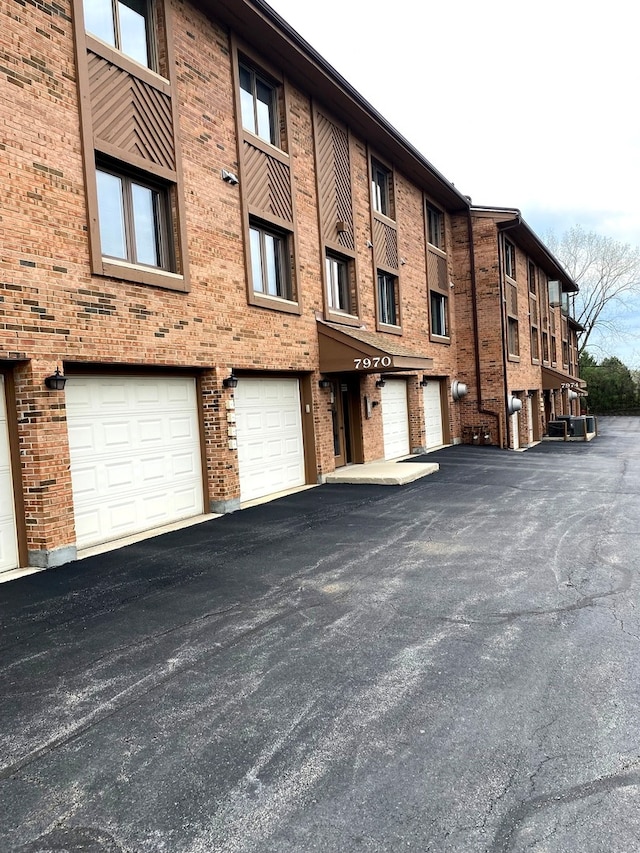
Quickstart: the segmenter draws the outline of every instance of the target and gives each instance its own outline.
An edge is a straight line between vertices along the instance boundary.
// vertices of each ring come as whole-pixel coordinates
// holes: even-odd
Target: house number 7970
[[[366,357],[361,359],[359,358],[354,358],[354,365],[355,369],[366,369],[382,367],[383,368],[391,367],[391,357],[387,356],[381,357],[371,357],[373,358]]]

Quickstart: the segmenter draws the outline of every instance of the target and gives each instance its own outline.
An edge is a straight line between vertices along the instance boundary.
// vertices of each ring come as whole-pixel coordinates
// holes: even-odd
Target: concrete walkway
[[[411,461],[412,457],[402,457],[401,459],[391,460],[381,460],[369,463],[349,465],[338,469],[332,473],[325,475],[324,482],[331,483],[393,485],[403,485],[439,471],[439,464],[415,461]]]

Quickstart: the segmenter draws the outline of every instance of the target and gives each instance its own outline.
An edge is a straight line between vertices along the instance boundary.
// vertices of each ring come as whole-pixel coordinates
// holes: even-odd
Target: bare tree
[[[552,234],[545,238],[548,246],[580,288],[574,303],[574,317],[584,329],[579,338],[579,353],[583,352],[595,327],[602,336],[622,337],[624,330],[624,317],[635,299],[640,296],[640,249],[591,231],[587,233],[580,225],[567,230],[560,239]]]

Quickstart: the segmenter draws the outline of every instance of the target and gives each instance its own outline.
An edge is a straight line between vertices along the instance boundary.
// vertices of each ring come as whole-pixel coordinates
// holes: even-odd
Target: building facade
[[[0,152],[3,191],[0,353],[0,569],[56,566],[97,545],[198,515],[235,510],[243,502],[319,481],[338,466],[401,456],[464,440],[484,407],[501,394],[477,341],[496,334],[494,313],[479,291],[489,290],[478,270],[482,228],[491,221],[494,237],[508,227],[478,211],[261,0],[179,3],[162,0],[73,1],[25,6],[2,0],[7,59],[0,82],[4,144]],[[571,373],[575,355],[569,335],[569,365],[547,360],[507,359],[505,387],[521,398],[534,389],[534,411],[546,406],[544,380]],[[571,287],[540,249],[531,255],[539,270]],[[510,447],[509,426],[496,416],[490,442]],[[528,301],[522,296],[518,320],[524,333]],[[568,324],[557,312],[557,346]],[[566,404],[553,395],[548,410]],[[530,427],[517,425],[521,443]]]

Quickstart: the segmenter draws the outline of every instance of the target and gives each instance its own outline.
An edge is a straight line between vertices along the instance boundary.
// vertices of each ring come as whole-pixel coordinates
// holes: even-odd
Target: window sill
[[[325,321],[338,324],[360,327],[361,323],[360,318],[356,315],[332,310],[325,311]]]
[[[516,363],[520,363],[520,356],[509,353],[508,356],[508,361],[511,362]]]
[[[430,340],[435,343],[449,345],[451,344],[451,340],[450,336],[446,336],[438,335],[430,332]]]
[[[87,48],[110,63],[130,74],[144,81],[167,95],[171,95],[171,85],[169,80],[155,71],[131,58],[97,37],[87,33],[86,38]]]
[[[243,127],[244,142],[261,151],[265,154],[278,160],[287,165],[290,163],[290,158],[288,153],[282,149],[247,130]]]
[[[392,324],[386,324],[378,321],[377,326],[377,330],[381,332],[398,335],[402,335],[403,334],[401,326]]]
[[[154,286],[187,293],[190,289],[187,278],[183,275],[159,269],[132,264],[128,262],[110,258],[103,258],[99,269],[93,271],[98,274],[141,284]]]
[[[302,312],[301,305],[297,302],[279,297],[255,292],[251,291],[249,298],[249,304],[254,306],[287,313],[300,315]]]

